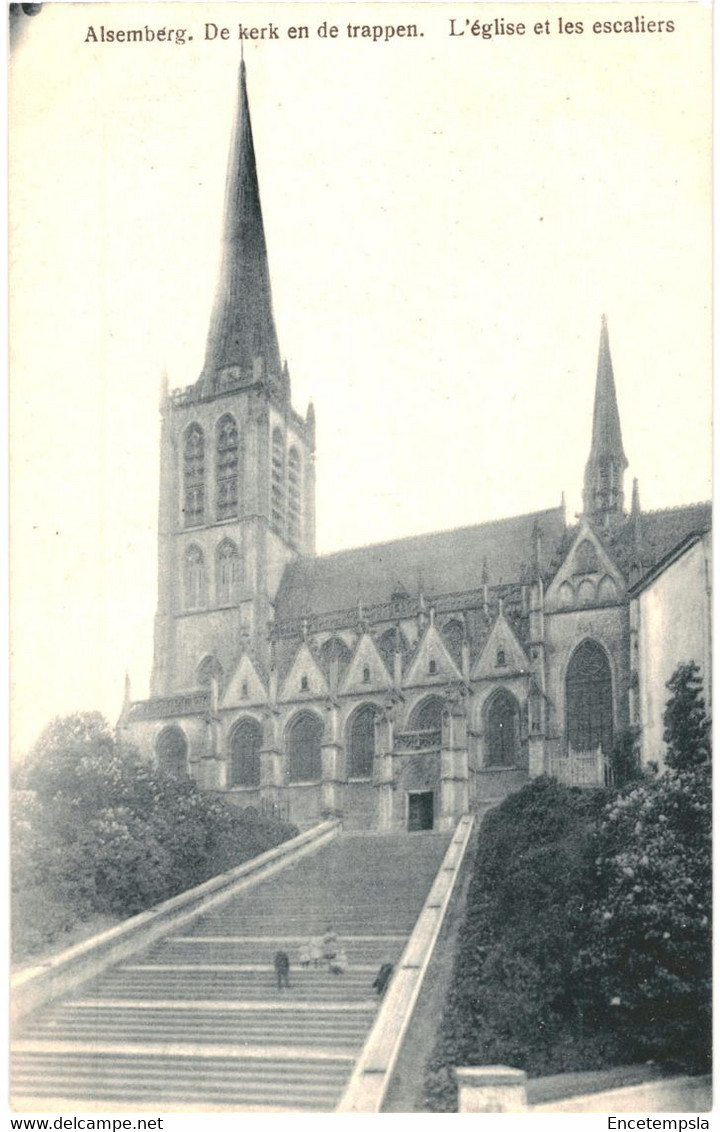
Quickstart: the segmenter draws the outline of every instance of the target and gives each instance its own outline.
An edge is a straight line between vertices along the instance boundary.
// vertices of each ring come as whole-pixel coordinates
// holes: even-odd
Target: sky
[[[600,318],[607,313],[628,472],[626,497],[637,475],[644,509],[673,506],[709,497],[711,471],[710,10],[694,3],[641,5],[645,19],[673,19],[674,33],[593,33],[593,21],[634,16],[641,9],[620,4],[350,5],[50,4],[16,28],[10,66],[11,693],[14,750],[21,754],[54,715],[98,709],[115,722],[128,671],[136,700],[148,694],[157,581],[158,401],[163,368],[174,388],[194,383],[201,369],[217,270],[224,180],[240,57],[238,25],[278,28],[279,38],[243,42],[279,342],[290,368],[294,405],[303,413],[312,398],[317,416],[317,550],[323,552],[555,506],[565,491],[569,518],[578,512],[589,444]],[[89,29],[184,28],[186,42],[91,42]],[[524,21],[526,35],[450,36],[450,17],[459,31],[467,19]],[[420,35],[376,41],[346,35],[348,25],[416,25]],[[229,39],[205,37],[206,24],[229,28]],[[582,34],[558,31],[558,18],[584,25]],[[323,21],[339,28],[336,39],[316,35]],[[289,38],[290,25],[309,28],[308,40]]]

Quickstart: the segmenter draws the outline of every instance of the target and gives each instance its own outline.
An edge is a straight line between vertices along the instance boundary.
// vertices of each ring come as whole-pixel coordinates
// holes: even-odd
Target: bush
[[[709,1069],[711,1050],[711,900],[712,896],[711,785],[710,763],[706,763],[683,770],[669,769],[664,775],[644,780],[608,803],[599,832],[596,883],[589,944],[581,956],[581,965],[627,1059],[654,1059],[692,1072]]]
[[[438,1042],[426,1074],[426,1094],[431,1111],[455,1111],[457,1103],[452,1066],[502,1063],[525,1069],[533,1075],[597,1067],[611,1063],[614,1051],[613,1034],[588,1025],[585,993],[576,980],[577,939],[586,922],[589,881],[594,867],[592,841],[606,795],[603,791],[580,792],[544,776],[536,779],[487,815],[479,834],[474,876],[468,894],[465,921],[460,932],[452,984],[442,1020]]]
[[[19,957],[48,946],[72,925],[98,913],[126,918],[243,862],[295,835],[298,831],[288,823],[258,817],[198,791],[192,780],[171,778],[141,758],[134,749],[115,740],[105,720],[96,713],[82,713],[54,721],[41,736],[23,769],[22,782],[26,789],[13,795],[12,828],[13,953]]]

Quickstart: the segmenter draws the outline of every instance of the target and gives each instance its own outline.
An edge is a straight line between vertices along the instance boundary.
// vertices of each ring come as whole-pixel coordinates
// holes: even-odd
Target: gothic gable
[[[439,685],[462,680],[462,673],[453,660],[434,624],[428,626],[404,675],[403,682],[404,686],[431,685]]]
[[[349,666],[340,687],[340,691],[344,693],[356,693],[366,691],[378,691],[390,689],[393,682],[379,651],[375,643],[366,631],[358,641]]]
[[[325,676],[307,643],[303,642],[300,646],[292,662],[285,678],[278,698],[282,702],[293,701],[307,697],[315,698],[329,695],[329,687]]]
[[[523,648],[505,617],[504,613],[500,610],[470,677],[475,680],[490,678],[504,677],[527,673],[530,667],[530,662]]]
[[[267,702],[268,692],[249,655],[245,652],[240,658],[232,675],[219,706],[223,708],[240,707],[248,705]]]
[[[601,540],[587,520],[582,520],[575,537],[565,558],[548,588],[545,598],[546,612],[555,612],[598,605],[617,604],[625,598],[626,584],[623,575]]]

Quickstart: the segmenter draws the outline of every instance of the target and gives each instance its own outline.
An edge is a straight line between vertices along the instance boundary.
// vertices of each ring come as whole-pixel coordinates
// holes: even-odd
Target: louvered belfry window
[[[237,426],[233,417],[227,413],[220,420],[217,427],[216,476],[217,496],[216,507],[218,520],[234,517],[238,515],[239,442]]]
[[[285,511],[285,474],[284,441],[280,428],[275,428],[272,435],[271,456],[271,527],[279,533],[284,533]]]
[[[184,523],[186,527],[203,525],[205,516],[205,475],[204,452],[204,434],[199,425],[193,424],[185,431],[184,446]]]
[[[295,544],[299,543],[301,535],[301,463],[298,451],[294,447],[290,449],[288,457],[288,539]]]

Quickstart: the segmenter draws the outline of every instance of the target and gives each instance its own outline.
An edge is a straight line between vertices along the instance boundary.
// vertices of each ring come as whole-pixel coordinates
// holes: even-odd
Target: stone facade
[[[624,510],[624,454],[606,321],[601,328],[590,456],[584,474],[585,513],[577,524],[567,525],[564,505],[491,523],[322,556],[314,554],[315,420],[312,405],[304,417],[292,408],[288,364],[281,363],[273,319],[268,265],[243,65],[236,127],[231,148],[221,271],[203,372],[193,387],[162,395],[158,603],[151,699],[133,703],[128,694],[118,728],[174,774],[190,773],[206,790],[222,792],[229,800],[308,825],[322,816],[341,816],[347,828],[448,829],[469,809],[483,811],[536,775],[550,773],[585,786],[605,780],[613,744],[630,726],[641,725],[650,700],[639,665],[659,647],[650,627],[656,580],[646,592],[642,585],[682,541],[709,530],[708,505],[642,514],[636,483],[629,515]],[[682,585],[667,600],[681,603],[686,595]]]

